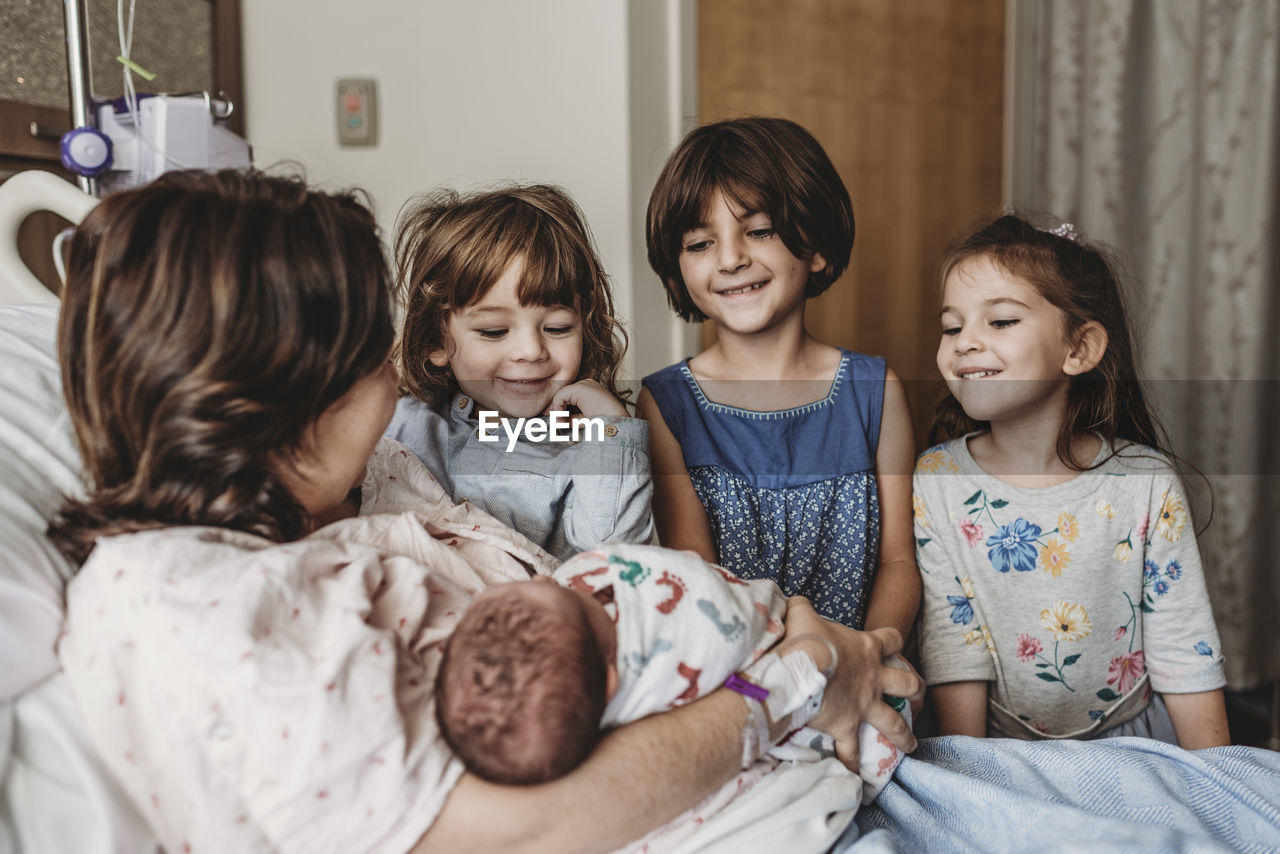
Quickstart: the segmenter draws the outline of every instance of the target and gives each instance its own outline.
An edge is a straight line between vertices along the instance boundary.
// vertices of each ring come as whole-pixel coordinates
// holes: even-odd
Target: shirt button
[[[460,397],[457,402],[457,408],[462,409],[466,409],[470,402],[467,397]]]
[[[611,438],[617,435],[618,430],[616,426],[612,424],[607,424],[604,428],[604,435]]]

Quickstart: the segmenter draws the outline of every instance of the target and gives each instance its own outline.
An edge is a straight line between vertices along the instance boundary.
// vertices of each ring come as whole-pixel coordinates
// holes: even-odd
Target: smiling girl
[[[712,320],[718,338],[708,350],[645,378],[638,409],[650,421],[655,472],[654,510],[661,544],[691,550],[745,578],[771,578],[788,594],[805,594],[823,616],[854,627],[894,626],[905,638],[915,617],[920,588],[911,536],[909,475],[914,449],[905,392],[883,358],[856,353],[817,341],[804,326],[807,302],[827,290],[847,267],[855,234],[850,198],[832,162],[809,131],[786,119],[755,117],[710,124],[691,131],[670,156],[651,195],[647,219],[648,255],[675,312],[686,321]]]
[[[647,424],[628,415],[615,381],[626,338],[615,317],[608,281],[576,204],[559,188],[534,184],[466,195],[445,191],[421,198],[401,217],[396,244],[397,273],[407,310],[398,353],[403,385],[410,395],[401,399],[387,434],[413,449],[455,500],[474,503],[561,559],[604,542],[646,542],[652,535],[651,490]],[[482,441],[481,418],[535,419],[571,407],[577,415],[605,422],[599,431],[583,431],[585,442]]]
[[[947,441],[920,456],[914,477],[917,546],[925,593],[921,625],[921,667],[930,687],[942,734],[991,735],[1029,739],[1133,735],[1157,738],[1189,749],[1229,744],[1223,694],[1222,659],[1184,490],[1142,393],[1117,278],[1103,253],[1079,241],[1069,224],[1044,232],[1017,216],[1005,215],[952,245],[943,260],[942,331],[936,361],[951,394],[941,406],[933,437]]]

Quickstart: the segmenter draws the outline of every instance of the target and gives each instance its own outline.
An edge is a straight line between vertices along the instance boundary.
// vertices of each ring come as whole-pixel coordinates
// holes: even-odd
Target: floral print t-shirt
[[[1088,738],[1134,717],[1147,706],[1152,692],[1187,693],[1218,689],[1225,684],[1218,638],[1186,498],[1180,479],[1166,457],[1142,445],[1125,445],[1115,457],[1104,443],[1093,469],[1061,484],[1037,489],[1013,486],[984,472],[969,454],[966,437],[930,449],[918,458],[913,479],[917,560],[925,583],[921,620],[921,666],[926,682],[989,681],[988,726],[1003,735],[1028,739],[1052,737]]]

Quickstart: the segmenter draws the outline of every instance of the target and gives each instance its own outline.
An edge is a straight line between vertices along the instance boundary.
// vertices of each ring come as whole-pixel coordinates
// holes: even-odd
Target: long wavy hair
[[[1066,414],[1055,444],[1060,459],[1073,470],[1088,470],[1090,461],[1075,460],[1071,444],[1072,435],[1089,432],[1100,434],[1114,450],[1118,439],[1142,444],[1173,457],[1166,434],[1150,408],[1140,380],[1127,311],[1122,294],[1119,262],[1105,248],[1041,229],[1017,214],[1004,214],[952,242],[940,262],[940,288],[959,264],[974,258],[985,257],[1003,271],[1026,282],[1063,313],[1067,336],[1072,337],[1088,322],[1096,322],[1107,332],[1107,348],[1097,367],[1070,380]],[[990,426],[969,418],[955,397],[948,393],[938,406],[929,437],[931,446]]]
[[[435,366],[430,359],[432,351],[452,349],[447,330],[450,315],[481,300],[515,258],[523,259],[524,267],[515,291],[522,305],[571,307],[581,315],[583,343],[578,379],[593,379],[622,400],[630,393],[618,388],[618,369],[627,344],[627,335],[616,318],[609,280],[597,256],[588,227],[578,207],[562,189],[547,185],[514,186],[464,195],[452,190],[441,190],[418,197],[400,214],[395,241],[396,278],[405,315],[398,351],[402,388],[435,409],[445,405],[460,389],[450,366]]]
[[[353,193],[328,194],[309,190],[303,180],[248,172],[171,172],[145,187],[109,195],[86,217],[73,236],[58,335],[62,383],[86,477],[86,497],[66,500],[49,528],[50,539],[76,564],[82,563],[100,536],[171,525],[211,525],[251,532],[278,541],[293,540],[306,532],[311,521],[275,472],[294,465],[316,418],[387,359],[394,339],[388,270],[373,216]]]

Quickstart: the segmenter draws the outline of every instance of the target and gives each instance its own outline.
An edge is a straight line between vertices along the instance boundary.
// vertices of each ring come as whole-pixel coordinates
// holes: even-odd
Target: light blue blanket
[[[876,802],[863,809],[834,851],[853,854],[1016,851],[1149,852],[1280,852],[1280,752],[1236,746],[1190,752],[1160,742],[1138,738],[1113,738],[1094,741],[1032,742],[956,737],[924,739],[916,752],[904,760]]]

